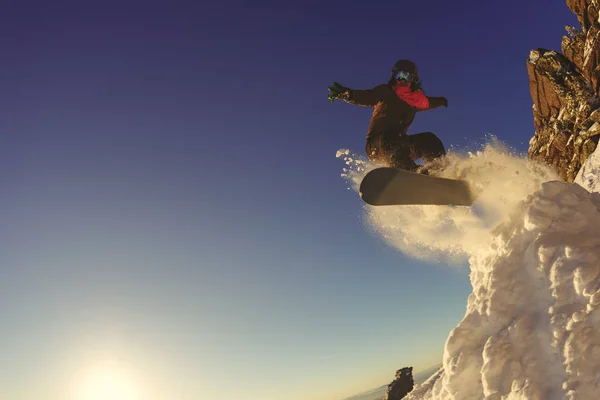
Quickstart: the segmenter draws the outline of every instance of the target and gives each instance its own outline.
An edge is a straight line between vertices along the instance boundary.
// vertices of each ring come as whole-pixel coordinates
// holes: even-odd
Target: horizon
[[[375,393],[381,391],[385,391],[389,384],[394,381],[395,377],[393,376],[388,383],[384,383],[380,385],[364,391],[355,394],[340,400],[360,400],[363,396]],[[434,371],[442,367],[444,363],[440,362],[439,364],[436,364],[424,369],[414,372],[413,375],[415,385],[422,383],[430,377],[430,375],[425,376],[424,374]]]

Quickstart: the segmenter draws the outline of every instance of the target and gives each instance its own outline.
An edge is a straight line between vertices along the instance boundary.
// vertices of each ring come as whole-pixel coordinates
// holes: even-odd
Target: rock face
[[[530,92],[534,103],[533,108],[534,122],[536,130],[534,137],[530,141],[528,154],[530,158],[551,165],[568,182],[573,182],[579,170],[588,157],[596,148],[600,133],[600,50],[600,24],[599,20],[600,2],[596,0],[567,0],[567,5],[577,16],[581,29],[566,27],[567,35],[562,38],[562,54],[542,48],[531,51],[527,64],[530,83]]]
[[[384,399],[385,400],[399,400],[405,397],[408,393],[412,391],[414,387],[414,382],[412,374],[412,367],[406,367],[401,369],[396,372],[395,380],[388,385]]]

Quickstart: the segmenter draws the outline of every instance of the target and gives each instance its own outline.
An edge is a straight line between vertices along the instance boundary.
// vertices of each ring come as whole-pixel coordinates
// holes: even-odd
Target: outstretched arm
[[[438,108],[443,106],[444,107],[448,107],[448,102],[446,98],[444,97],[431,97],[427,96],[427,98],[429,102],[429,106],[427,110]]]
[[[330,93],[328,97],[330,102],[334,102],[335,98],[354,105],[372,107],[381,100],[381,87],[386,85],[380,85],[372,89],[360,90],[355,90],[345,87],[336,82],[328,88]]]

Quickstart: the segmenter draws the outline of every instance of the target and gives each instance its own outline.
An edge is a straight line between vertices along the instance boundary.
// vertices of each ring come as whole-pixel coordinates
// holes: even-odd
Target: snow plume
[[[493,235],[493,229],[517,209],[520,202],[540,187],[543,182],[557,178],[550,170],[513,154],[494,138],[480,150],[462,155],[451,151],[443,161],[444,167],[442,171],[433,174],[440,177],[466,179],[479,195],[473,207],[410,206],[392,207],[373,207],[365,205],[364,210],[366,223],[390,245],[413,257],[430,261],[441,260],[454,263],[463,262],[490,242]],[[360,156],[353,155],[347,150],[340,150],[337,154],[338,158],[344,158],[346,165],[342,175],[357,193],[364,174],[377,166]]]
[[[451,156],[444,176],[461,176],[484,189],[473,212],[465,207],[392,207],[380,214],[377,208],[366,209],[367,220],[384,238],[404,251],[416,251],[415,244],[441,253],[464,254],[469,258],[473,291],[469,297],[464,317],[450,333],[444,348],[443,368],[408,394],[406,400],[454,400],[471,399],[494,400],[538,399],[542,400],[586,400],[599,398],[600,388],[600,193],[591,193],[576,183],[570,184],[553,178],[549,172],[489,145],[480,152],[463,157]],[[371,165],[363,162],[359,170],[349,166],[360,164],[348,159],[349,165],[344,174],[354,185]],[[600,165],[587,165],[588,174],[579,178],[590,187],[597,187],[590,173],[600,170]],[[405,225],[411,223],[428,232],[422,234]],[[449,237],[437,239],[442,233]]]

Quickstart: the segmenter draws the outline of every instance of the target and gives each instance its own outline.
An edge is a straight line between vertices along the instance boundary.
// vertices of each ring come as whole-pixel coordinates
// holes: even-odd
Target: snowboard
[[[472,206],[475,197],[466,181],[436,177],[390,167],[381,167],[370,171],[366,174],[361,183],[359,192],[362,199],[368,204],[375,206],[398,205],[443,205]]]

